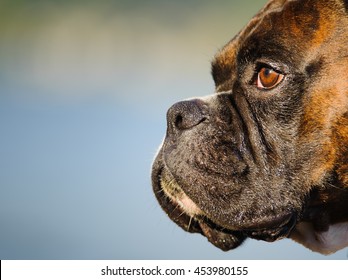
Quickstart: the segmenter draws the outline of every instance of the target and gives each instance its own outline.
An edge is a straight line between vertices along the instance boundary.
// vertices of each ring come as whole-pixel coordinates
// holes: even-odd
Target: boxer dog
[[[228,250],[238,247],[246,238],[273,241],[288,237],[317,252],[329,254],[348,246],[348,0],[271,0],[250,22],[246,27],[217,53],[212,63],[212,74],[216,87],[216,93],[210,96],[178,102],[168,110],[166,136],[153,165],[152,174],[153,190],[161,206],[171,219],[186,231],[200,233],[219,249]]]

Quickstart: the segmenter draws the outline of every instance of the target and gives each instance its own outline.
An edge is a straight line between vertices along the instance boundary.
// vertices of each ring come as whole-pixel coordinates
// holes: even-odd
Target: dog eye
[[[279,73],[271,68],[264,67],[260,69],[257,76],[257,87],[260,89],[264,89],[268,90],[273,88],[275,87],[283,80],[284,76],[283,74]]]

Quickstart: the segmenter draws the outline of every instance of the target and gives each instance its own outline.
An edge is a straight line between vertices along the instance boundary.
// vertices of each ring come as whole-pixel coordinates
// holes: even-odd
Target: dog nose
[[[192,99],[194,100],[182,101],[175,104],[168,110],[167,115],[167,121],[168,129],[172,132],[176,132],[185,130],[190,129],[196,126],[202,122],[207,119],[206,114],[206,106],[202,100],[196,99]]]

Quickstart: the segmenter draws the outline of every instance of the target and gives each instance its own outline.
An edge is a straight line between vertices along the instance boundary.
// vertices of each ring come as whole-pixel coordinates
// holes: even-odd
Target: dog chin
[[[183,229],[188,232],[195,233],[199,233],[206,237],[210,243],[222,250],[227,251],[235,248],[241,245],[246,238],[246,236],[240,231],[232,231],[220,226],[209,219],[203,212],[181,189],[174,179],[169,179],[168,171],[156,164],[153,169],[152,176],[153,186],[155,194],[162,208],[173,221]]]
[[[231,226],[221,225],[217,222],[211,219],[208,214],[203,212],[195,202],[184,192],[168,170],[164,168],[159,168],[154,177],[155,192],[162,207],[167,213],[171,219],[185,230],[189,232],[196,232],[203,235],[215,246],[225,251],[233,249],[241,245],[246,238],[250,238],[272,242],[283,238],[288,237],[296,222],[296,215],[289,213],[284,213],[271,221],[263,223],[259,225],[254,225],[244,229],[235,229]]]

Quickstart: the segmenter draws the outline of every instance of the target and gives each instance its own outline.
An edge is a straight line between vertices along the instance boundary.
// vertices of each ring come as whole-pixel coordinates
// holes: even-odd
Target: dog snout
[[[191,129],[201,123],[207,119],[206,106],[202,100],[196,99],[192,99],[194,100],[183,101],[176,103],[168,110],[167,115],[167,119],[168,133],[175,134],[182,131]]]

